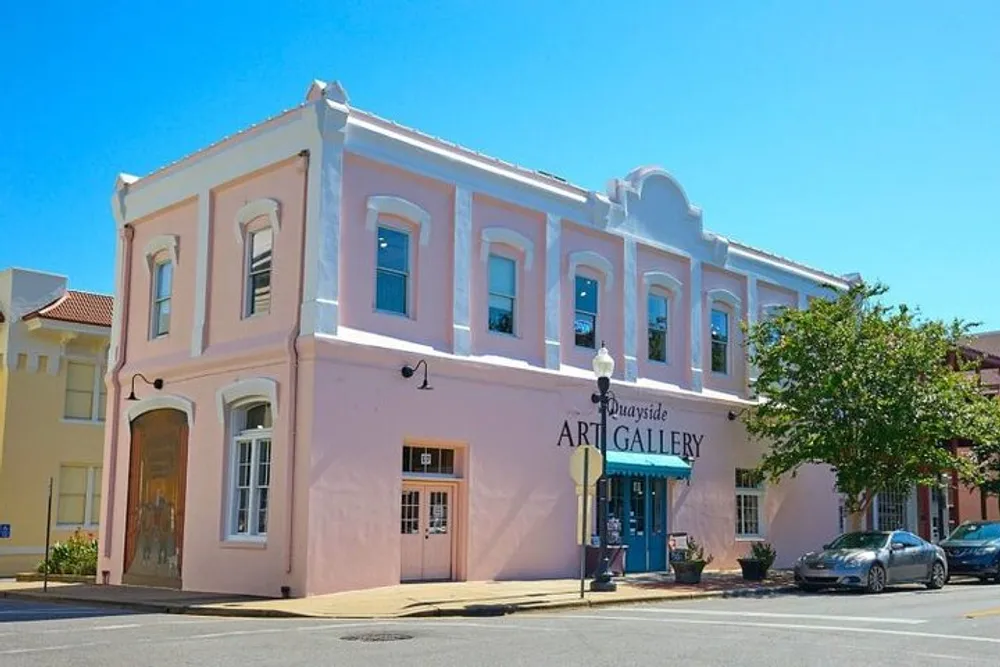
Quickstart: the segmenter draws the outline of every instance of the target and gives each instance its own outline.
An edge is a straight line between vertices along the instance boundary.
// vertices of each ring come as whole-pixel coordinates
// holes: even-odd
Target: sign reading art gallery
[[[668,410],[660,403],[624,403],[612,398],[608,406],[608,449],[641,453],[671,455],[695,459],[700,457],[704,434],[673,428],[668,424]],[[600,423],[577,420],[574,427],[570,420],[565,419],[556,445],[574,447],[581,445],[599,446]]]

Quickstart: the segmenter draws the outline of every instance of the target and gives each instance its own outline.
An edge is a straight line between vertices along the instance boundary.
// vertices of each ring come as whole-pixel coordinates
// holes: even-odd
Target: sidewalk
[[[618,591],[611,593],[591,593],[588,589],[581,600],[578,580],[508,581],[406,584],[381,588],[296,599],[272,599],[127,586],[104,586],[89,584],[50,583],[46,593],[39,582],[0,582],[0,597],[24,600],[102,605],[148,612],[251,617],[300,617],[338,619],[382,619],[436,616],[488,616],[518,612],[590,607],[599,605],[771,594],[791,590],[791,573],[774,571],[766,582],[745,582],[737,573],[705,573],[700,585],[676,585],[670,575],[652,574],[630,576],[618,581]]]

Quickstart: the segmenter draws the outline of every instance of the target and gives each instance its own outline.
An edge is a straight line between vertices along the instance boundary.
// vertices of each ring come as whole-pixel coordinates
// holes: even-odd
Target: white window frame
[[[574,348],[580,350],[599,350],[600,332],[600,319],[601,297],[600,295],[602,286],[600,278],[591,276],[581,273],[574,273],[572,286],[573,302],[573,322],[575,322],[578,312],[593,317],[594,323],[594,343],[593,347],[583,346],[578,343],[576,337],[575,326],[571,327],[571,332],[573,336]],[[596,285],[596,310],[592,313],[588,311],[577,308],[577,300],[579,296],[577,285],[577,278],[593,281]]]
[[[227,496],[224,533],[226,542],[267,542],[267,532],[257,532],[256,524],[258,500],[261,487],[258,480],[261,443],[267,440],[269,449],[269,472],[267,521],[270,525],[273,497],[273,479],[274,451],[273,424],[277,417],[272,403],[265,397],[255,397],[244,399],[229,405],[228,466]],[[248,503],[248,530],[244,533],[237,532],[238,519],[237,514],[237,487],[240,443],[249,442],[251,447],[251,472]],[[272,428],[248,430],[242,428],[243,416],[247,410],[259,405],[267,405],[271,408]]]
[[[646,325],[646,359],[648,362],[665,365],[669,365],[671,361],[670,349],[671,335],[671,311],[673,294],[660,288],[653,287],[647,290]],[[666,323],[666,327],[664,331],[664,359],[655,359],[651,357],[651,352],[649,344],[649,334],[651,330],[650,321],[650,316],[648,304],[651,298],[661,299],[665,303]]]
[[[151,271],[150,311],[149,334],[150,339],[155,340],[167,337],[170,332],[173,313],[172,304],[172,296],[176,265],[171,257],[163,257],[152,262]],[[165,265],[170,265],[170,281],[169,290],[166,297],[157,298],[160,276],[159,269]],[[159,306],[166,301],[171,307],[168,318],[166,331],[159,331]]]
[[[103,465],[91,464],[59,463],[59,484],[57,488],[58,493],[56,501],[55,515],[53,519],[54,528],[61,530],[79,529],[88,530],[95,530],[99,528],[99,516],[94,516],[93,503],[95,492],[102,483],[102,478],[95,473],[101,469]],[[61,484],[62,480],[62,472],[64,468],[86,468],[87,480],[85,499],[84,523],[58,523],[59,506],[62,496]],[[100,514],[99,507],[96,513]]]
[[[517,337],[519,332],[520,324],[518,295],[520,291],[520,262],[515,258],[499,252],[491,252],[488,256],[486,267],[487,310],[486,315],[488,332],[495,335]],[[511,262],[514,268],[514,294],[506,294],[491,291],[490,260],[494,257]],[[512,316],[512,331],[508,332],[495,330],[490,327],[489,314],[489,300],[494,296],[511,300]]]
[[[104,384],[105,366],[101,363],[93,359],[67,356],[63,395],[63,401],[64,405],[62,421],[69,423],[96,424],[105,424],[105,418],[100,418],[101,393],[105,392],[104,400],[106,404],[106,388]],[[72,417],[66,415],[69,372],[69,366],[71,364],[86,365],[94,367],[94,382],[91,389],[92,393],[90,415],[88,419]],[[53,363],[59,363],[57,358]]]
[[[276,231],[273,226],[268,225],[247,232],[244,247],[244,305],[243,312],[244,318],[251,318],[270,314],[274,299],[273,277],[274,259],[274,248],[276,236]],[[253,242],[255,235],[269,230],[271,234],[271,266],[265,271],[254,272],[252,267],[253,261]],[[260,275],[265,273],[269,274],[269,284],[270,294],[267,311],[253,312],[254,295],[252,278],[256,275]]]
[[[413,310],[413,268],[415,254],[413,232],[404,225],[396,224],[386,220],[380,220],[375,229],[375,273],[374,277],[372,306],[374,311],[380,314],[411,318]],[[384,269],[380,267],[378,257],[379,230],[383,228],[406,235],[407,239],[407,272],[400,272],[394,269]],[[405,312],[382,309],[378,307],[377,297],[378,291],[378,279],[380,271],[404,276],[406,285]]]
[[[757,487],[735,486],[736,481],[734,472],[734,484],[735,490],[734,499],[737,521],[741,520],[740,514],[741,510],[740,497],[757,497],[757,519],[758,533],[739,533],[734,525],[735,536],[737,541],[758,541],[764,539],[767,531],[765,523],[764,504],[766,492],[766,485],[762,479]],[[751,472],[751,468],[735,468],[736,474],[740,471]]]
[[[732,367],[731,341],[732,343],[732,314],[727,306],[713,301],[709,313],[709,366],[712,374],[718,376],[730,376]],[[714,347],[716,342],[712,334],[712,317],[716,311],[724,315],[726,319],[726,337],[724,342],[725,350],[725,368],[722,370],[717,370],[714,365]]]

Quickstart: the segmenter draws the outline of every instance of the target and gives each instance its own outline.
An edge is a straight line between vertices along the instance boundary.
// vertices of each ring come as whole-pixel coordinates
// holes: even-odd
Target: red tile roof
[[[99,294],[74,290],[68,290],[64,296],[50,304],[36,311],[25,315],[22,319],[26,320],[39,318],[104,327],[110,327],[112,322],[113,304],[113,297],[109,295]]]

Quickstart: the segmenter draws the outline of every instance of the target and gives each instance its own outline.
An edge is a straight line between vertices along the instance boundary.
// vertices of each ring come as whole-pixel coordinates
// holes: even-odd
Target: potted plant
[[[697,584],[701,582],[702,571],[714,558],[711,554],[705,555],[704,547],[693,538],[687,537],[687,549],[682,560],[674,560],[671,564],[674,571],[675,583],[692,584]]]
[[[776,557],[776,552],[771,544],[767,542],[754,542],[751,547],[749,556],[737,559],[742,569],[743,579],[749,581],[763,581],[766,577],[768,571],[773,564]]]

